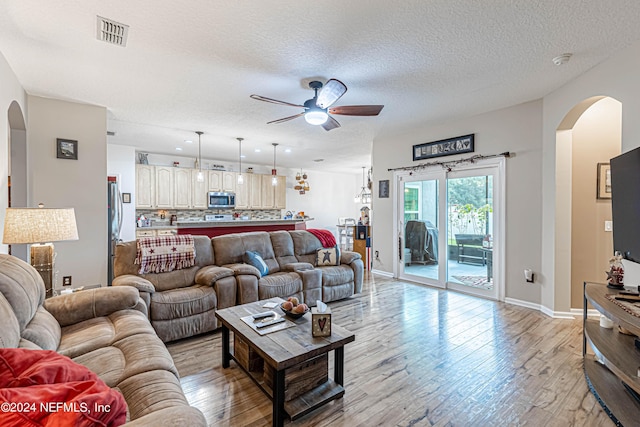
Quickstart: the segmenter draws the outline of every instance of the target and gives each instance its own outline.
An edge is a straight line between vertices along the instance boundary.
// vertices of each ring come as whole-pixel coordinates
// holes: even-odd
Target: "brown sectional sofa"
[[[92,370],[110,387],[118,390],[124,397],[128,407],[127,420],[129,426],[207,426],[202,413],[189,405],[182,390],[172,358],[152,327],[147,316],[147,308],[138,291],[131,287],[105,288],[93,289],[46,299],[44,284],[38,272],[29,264],[13,256],[0,254],[0,343],[3,348],[22,348],[38,350],[53,350]]]
[[[135,264],[136,241],[119,244],[116,248],[114,269],[116,277],[113,286],[132,286],[138,289],[149,308],[149,318],[159,337],[166,342],[214,330],[218,327],[214,314],[215,310],[268,298],[296,296],[302,302],[313,305],[319,300],[326,302],[342,299],[361,292],[363,282],[364,266],[359,253],[342,251],[339,266],[316,266],[316,251],[322,247],[320,241],[312,234],[304,230],[287,231],[235,233],[209,238],[205,236],[193,236],[196,250],[196,266],[187,269],[163,273],[137,274],[139,266]],[[255,251],[263,258],[269,269],[269,274],[262,276],[257,268],[243,262],[245,251]]]

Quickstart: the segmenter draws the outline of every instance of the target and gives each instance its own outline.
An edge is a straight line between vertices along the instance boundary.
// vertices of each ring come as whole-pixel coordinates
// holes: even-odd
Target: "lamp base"
[[[40,274],[44,282],[46,292],[44,297],[48,298],[53,295],[53,280],[54,258],[54,245],[49,243],[50,244],[35,244],[31,245],[31,264]]]

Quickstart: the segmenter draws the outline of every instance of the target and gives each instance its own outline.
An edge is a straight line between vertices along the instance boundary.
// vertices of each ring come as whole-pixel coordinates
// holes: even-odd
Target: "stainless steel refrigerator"
[[[107,285],[111,286],[114,276],[114,268],[115,246],[121,241],[120,236],[122,225],[122,216],[123,210],[121,194],[119,188],[118,176],[107,176],[108,214],[108,276]]]

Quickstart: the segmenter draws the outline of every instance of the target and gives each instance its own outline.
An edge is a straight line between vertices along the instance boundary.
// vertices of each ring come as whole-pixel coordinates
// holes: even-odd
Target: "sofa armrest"
[[[117,311],[127,309],[137,309],[140,297],[138,290],[131,287],[122,286],[120,287],[110,287],[93,289],[81,291],[75,293],[56,296],[45,300],[43,306],[55,318],[62,327],[74,324],[94,318],[107,316]]]
[[[251,275],[255,276],[259,279],[262,277],[259,270],[251,265],[242,263],[238,263],[236,264],[229,264],[222,266],[232,270],[236,276],[243,275]]]
[[[282,271],[290,272],[294,272],[310,270],[314,269],[314,267],[311,263],[303,262],[298,262],[294,263],[290,263],[283,266],[282,267]]]
[[[141,277],[135,275],[131,275],[127,274],[116,277],[112,282],[112,286],[130,286],[135,288],[142,292],[155,293],[155,286],[149,281]]]
[[[362,258],[360,254],[356,252],[350,251],[342,251],[341,254],[340,259],[340,263],[343,264],[350,264],[354,261]]]
[[[203,267],[196,272],[195,280],[196,284],[207,286],[213,286],[215,282],[223,278],[233,276],[235,275],[234,271],[230,268],[222,267],[212,265]]]

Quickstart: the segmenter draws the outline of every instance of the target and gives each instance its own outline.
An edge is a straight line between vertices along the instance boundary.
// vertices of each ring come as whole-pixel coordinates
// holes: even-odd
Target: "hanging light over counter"
[[[362,167],[363,183],[361,190],[358,194],[355,195],[354,200],[355,203],[370,204],[372,199],[372,195],[371,193],[367,188],[365,184],[365,168],[367,167]]]
[[[273,186],[277,186],[278,181],[277,177],[276,162],[276,149],[279,144],[277,143],[272,143],[272,144],[274,148],[274,159],[273,168],[271,172],[272,176],[272,184]]]
[[[202,171],[202,167],[201,148],[201,135],[204,133],[201,131],[197,131],[195,132],[198,136],[198,166],[197,181],[200,182],[204,182],[204,175]]]
[[[242,185],[244,181],[242,171],[242,142],[244,138],[239,137],[235,139],[237,139],[239,143],[239,173],[237,179],[237,183]]]

